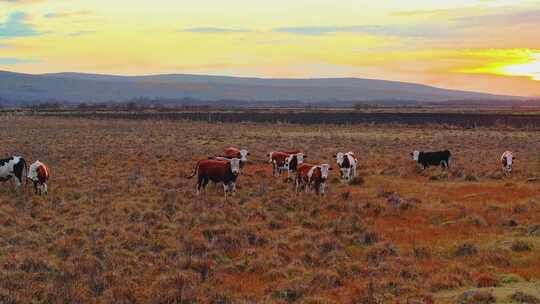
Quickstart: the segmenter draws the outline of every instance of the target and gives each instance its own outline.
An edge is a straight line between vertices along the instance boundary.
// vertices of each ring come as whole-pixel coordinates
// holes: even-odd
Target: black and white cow
[[[430,166],[440,166],[444,169],[449,169],[449,162],[451,155],[450,150],[443,150],[445,151],[429,152],[419,151],[415,151],[410,154],[413,160],[417,161],[421,165],[423,170]]]
[[[349,181],[356,176],[356,174],[358,163],[357,159],[354,156],[354,152],[341,153],[343,152],[339,152],[333,156],[336,160],[338,166],[340,170],[341,178],[344,180]]]
[[[15,185],[18,192],[23,180],[26,176],[25,177],[26,166],[26,162],[23,157],[18,156],[14,156],[6,159],[0,159],[0,181],[6,181],[12,178],[14,179]]]
[[[298,167],[303,163],[306,156],[302,153],[295,153],[297,154],[293,154],[289,155],[285,161],[285,168],[287,169],[288,173],[288,180],[293,181],[296,179],[296,175]]]

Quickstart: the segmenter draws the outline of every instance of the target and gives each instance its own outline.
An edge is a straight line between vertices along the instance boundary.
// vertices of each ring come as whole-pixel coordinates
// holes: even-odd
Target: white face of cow
[[[247,161],[248,151],[249,150],[243,149],[241,151],[240,149],[240,154],[241,158],[239,159],[243,162],[246,162]]]
[[[297,159],[297,164],[299,165],[303,163],[304,159],[304,154],[302,153],[298,153],[297,155],[296,153]]]
[[[513,159],[513,155],[509,153],[509,154],[502,156],[506,158],[506,164],[505,169],[509,172],[513,171],[512,170]]]
[[[336,155],[336,160],[337,164],[341,167],[342,164],[344,160],[344,153],[340,152],[339,151]]]
[[[414,161],[418,161],[419,160],[419,156],[420,152],[419,151],[415,151],[411,153],[412,157],[412,158]]]
[[[321,172],[321,178],[326,180],[328,178],[330,167],[328,164],[322,164],[321,166],[320,164]]]
[[[240,159],[236,158],[234,158],[230,160],[231,172],[236,175],[239,174],[240,170]]]

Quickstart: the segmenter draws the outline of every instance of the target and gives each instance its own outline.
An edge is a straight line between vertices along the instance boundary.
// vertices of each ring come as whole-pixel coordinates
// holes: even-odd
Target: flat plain
[[[477,128],[383,125],[306,125],[255,123],[209,123],[180,120],[32,117],[21,115],[0,115],[0,156],[21,155],[30,163],[38,159],[50,166],[51,176],[48,196],[34,196],[29,183],[18,196],[9,181],[0,185],[0,303],[482,303],[539,303],[526,296],[540,298],[540,135],[539,131],[508,127]],[[332,154],[354,150],[359,160],[359,177],[350,185],[339,181],[336,169],[332,172],[325,197],[309,193],[296,194],[283,177],[273,178],[265,153],[280,149],[305,151],[308,163],[330,163],[335,169]],[[249,149],[252,155],[244,173],[239,177],[237,196],[224,200],[222,187],[210,185],[202,196],[195,196],[195,179],[185,179],[192,171],[196,161],[217,154],[230,145]],[[412,150],[434,150],[449,149],[453,155],[448,173],[434,167],[422,172],[409,157]],[[517,157],[511,177],[503,175],[500,166],[500,155],[509,148]]]

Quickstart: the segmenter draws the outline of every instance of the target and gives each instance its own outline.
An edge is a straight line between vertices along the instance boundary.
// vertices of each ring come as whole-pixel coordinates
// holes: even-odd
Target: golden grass
[[[194,122],[106,120],[12,117],[1,116],[0,121],[0,155],[22,154],[29,162],[39,159],[50,167],[51,177],[48,197],[33,196],[30,185],[20,197],[14,194],[10,183],[0,184],[0,302],[13,303],[301,303],[392,303],[414,299],[427,303],[456,296],[458,291],[484,284],[498,284],[504,288],[507,275],[515,275],[525,282],[540,279],[540,215],[540,184],[526,180],[540,176],[540,139],[537,132],[519,131],[476,130],[357,126],[305,126],[250,124],[210,124]],[[306,151],[309,162],[331,162],[336,151],[354,151],[359,159],[363,184],[350,186],[335,180],[336,170],[330,179],[328,195],[294,194],[292,185],[273,177],[265,156],[267,151],[294,148]],[[205,195],[196,197],[194,181],[185,179],[197,160],[220,152],[229,145],[248,148],[253,156],[239,180],[237,196],[224,201],[221,187],[209,186]],[[420,173],[407,154],[415,149],[435,150],[449,148],[454,154],[448,174],[442,174],[437,167]],[[512,149],[518,157],[512,177],[503,177],[497,160],[505,149]],[[400,203],[399,208],[387,202],[391,199]]]

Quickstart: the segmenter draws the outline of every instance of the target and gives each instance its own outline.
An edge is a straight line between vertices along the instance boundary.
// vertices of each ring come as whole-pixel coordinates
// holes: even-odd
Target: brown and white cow
[[[516,158],[513,154],[512,152],[507,150],[507,151],[504,152],[501,157],[501,162],[503,171],[507,174],[510,174],[512,170],[513,163]]]
[[[225,196],[226,198],[229,193],[234,194],[236,191],[236,181],[240,171],[240,159],[236,158],[233,158],[229,160],[214,160],[212,159],[202,160],[197,163],[193,173],[186,178],[190,179],[197,175],[198,175],[197,187],[197,196],[205,188],[209,181],[213,181],[215,183],[222,183],[224,188]]]
[[[303,188],[307,192],[310,188],[314,190],[318,194],[324,194],[329,173],[333,169],[327,164],[316,165],[304,163],[299,166],[295,181],[296,192],[300,192]]]
[[[355,157],[353,152],[341,153],[343,152],[339,152],[333,156],[336,160],[338,167],[339,167],[342,180],[351,181],[356,175],[358,163],[357,159]]]
[[[288,171],[288,175],[289,179],[293,178],[294,174],[296,171],[298,164],[303,163],[303,160],[308,157],[301,152],[295,151],[275,151],[267,154],[269,161],[272,165],[273,172],[273,176],[280,176],[283,171]]]
[[[28,178],[33,182],[34,186],[35,193],[40,195],[43,194],[47,194],[48,192],[47,182],[50,176],[49,169],[43,163],[38,160],[32,164],[29,168],[28,173]]]

